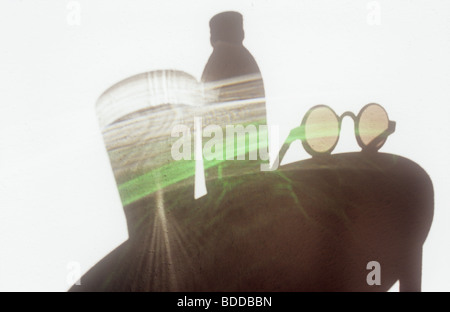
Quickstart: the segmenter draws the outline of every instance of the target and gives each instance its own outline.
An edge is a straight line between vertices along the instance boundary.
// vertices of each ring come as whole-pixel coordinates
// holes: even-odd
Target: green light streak
[[[158,168],[152,170],[118,185],[119,192],[124,206],[132,203],[159,190],[191,178],[195,177],[195,160],[181,160],[171,162]],[[265,121],[244,124],[244,128],[249,125],[253,125],[257,127],[257,136],[250,139],[252,134],[245,133],[245,149],[241,146],[237,147],[238,140],[235,134],[234,142],[226,140],[226,135],[223,136],[224,144],[222,144],[222,159],[204,160],[204,167],[205,171],[210,168],[217,167],[217,177],[220,181],[224,175],[223,170],[235,164],[238,157],[243,155],[246,160],[239,160],[239,167],[245,172],[245,166],[254,166],[263,163],[261,159],[255,160],[249,160],[249,154],[259,150],[268,148],[267,140],[268,134],[266,129],[258,129],[260,125],[265,125]],[[308,133],[308,139],[331,137],[336,137],[335,131],[326,127],[322,127],[314,129],[315,131]],[[292,129],[285,143],[289,144],[298,139],[302,140],[303,125]],[[234,160],[226,160],[226,153],[227,149],[234,151]],[[225,128],[222,133],[226,133]]]
[[[195,177],[195,160],[184,160],[174,161],[138,176],[118,185],[119,193],[124,206],[128,205],[159,190],[191,178]],[[267,138],[267,133],[266,129],[260,129],[263,131],[257,131],[258,136],[251,145],[250,140],[247,133],[245,148],[236,148],[237,138],[234,139],[234,146],[232,146],[232,142],[228,142],[224,136],[225,143],[222,148],[223,152],[223,159],[204,160],[204,167],[205,171],[210,168],[219,166],[218,171],[219,180],[223,175],[223,169],[239,161],[240,167],[244,168],[246,165],[253,166],[261,164],[263,160],[248,160],[248,157],[244,157],[246,160],[237,160],[237,156],[244,156],[259,149],[268,149],[267,140],[261,139],[262,142],[259,142],[259,137]],[[226,160],[225,155],[227,148],[231,147],[234,152],[234,160]],[[265,124],[265,121],[256,122],[243,125],[245,127],[248,125],[254,125],[257,127]]]

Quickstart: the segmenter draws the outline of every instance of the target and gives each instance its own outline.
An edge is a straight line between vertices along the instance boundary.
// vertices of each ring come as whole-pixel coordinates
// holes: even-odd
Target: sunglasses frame
[[[376,103],[369,103],[362,108],[356,116],[353,112],[347,111],[339,116],[335,112],[331,107],[321,104],[310,108],[303,118],[300,129],[301,133],[301,139],[304,149],[312,156],[329,155],[336,147],[339,141],[342,122],[343,118],[347,116],[351,117],[354,122],[354,132],[358,144],[362,149],[362,151],[369,152],[376,152],[384,145],[387,140],[387,137],[395,131],[396,122],[390,120],[386,111],[382,106]],[[338,123],[338,130],[336,142],[327,150],[323,152],[315,151],[307,142],[305,134],[305,125],[311,113],[318,108],[325,108],[331,111],[334,115]],[[361,117],[368,107],[374,106],[374,105],[380,107],[385,112],[388,122],[388,128],[384,132],[379,135],[367,145],[363,143],[359,133],[359,126]],[[381,142],[381,145],[377,145]]]

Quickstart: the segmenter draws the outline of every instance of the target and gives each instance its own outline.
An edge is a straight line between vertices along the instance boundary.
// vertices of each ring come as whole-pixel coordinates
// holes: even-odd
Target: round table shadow
[[[74,285],[69,291],[387,291],[399,279],[401,291],[421,291],[422,247],[431,226],[434,207],[434,198],[432,182],[426,172],[412,161],[396,155],[379,153],[368,155],[361,152],[334,155],[318,159],[309,159],[283,166],[275,171],[228,177],[208,181],[208,194],[195,201],[193,185],[180,185],[146,197],[125,207],[130,238],[100,261],[81,278],[81,285]],[[371,271],[366,264],[376,260],[380,265],[380,285],[369,285],[366,278]]]

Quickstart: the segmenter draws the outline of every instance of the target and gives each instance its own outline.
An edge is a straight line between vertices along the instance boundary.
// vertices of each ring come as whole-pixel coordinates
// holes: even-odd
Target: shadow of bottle
[[[250,160],[250,154],[256,150],[262,150],[267,151],[268,147],[267,133],[263,130],[267,123],[264,82],[260,70],[254,57],[243,44],[244,38],[243,17],[239,12],[227,11],[218,14],[212,17],[209,23],[210,31],[210,40],[213,50],[205,66],[201,79],[203,87],[205,104],[202,108],[202,116],[204,129],[209,126],[220,127],[224,136],[234,136],[233,130],[239,131],[240,126],[243,131],[247,131],[247,146],[251,136],[259,138],[254,146],[253,150],[240,151],[231,147],[233,151],[229,153],[230,147],[225,144],[215,147],[223,152],[221,159],[237,158],[241,156],[246,159],[245,166],[234,167],[235,162],[218,163],[205,158],[204,161],[206,170],[205,174],[211,178],[220,180],[222,176],[238,175],[245,171],[246,173],[259,171],[261,163],[268,162],[268,157],[255,157]]]

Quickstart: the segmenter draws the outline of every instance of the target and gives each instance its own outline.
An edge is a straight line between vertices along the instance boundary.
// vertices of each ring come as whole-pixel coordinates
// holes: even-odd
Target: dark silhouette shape
[[[208,105],[203,108],[202,115],[204,128],[210,125],[219,125],[226,134],[226,126],[235,125],[252,125],[258,127],[267,124],[264,85],[260,70],[253,56],[243,45],[244,36],[243,17],[239,12],[221,12],[210,19],[209,25],[211,34],[210,41],[213,47],[213,51],[204,69],[201,80],[203,84],[205,93],[205,101]],[[249,155],[247,152],[244,159],[247,159],[245,167],[241,166],[239,171],[234,169],[233,162],[219,165],[206,171],[207,175],[220,177],[238,174],[242,174],[242,169],[246,172],[256,172],[260,171],[261,162],[268,162],[268,159],[249,160]],[[258,143],[267,147],[268,141],[260,135]],[[223,159],[227,159],[226,146],[222,145]],[[206,168],[210,167],[207,160],[204,160]],[[224,166],[228,169],[223,170]]]
[[[169,244],[164,241],[154,194],[125,207],[130,235],[130,239],[119,247],[82,277],[80,286],[72,286],[72,291],[354,291],[386,291],[399,279],[401,291],[419,291],[421,287],[421,269],[422,247],[431,225],[433,214],[433,187],[428,175],[414,162],[396,155],[378,153],[370,154],[360,152],[334,155],[324,158],[310,159],[287,165],[274,172],[264,172],[209,181],[208,195],[197,200],[192,199],[193,185],[180,185],[165,193]],[[368,271],[365,266],[371,261],[378,261],[381,265],[381,286],[369,286],[366,282]],[[224,194],[224,183],[228,186]]]
[[[205,67],[202,77],[202,82],[210,82],[217,81],[244,76],[251,74],[260,74],[259,67],[251,54],[243,45],[244,36],[243,23],[243,19],[241,14],[237,12],[224,12],[214,16],[210,21],[210,27],[211,35],[210,42],[214,49]]]
[[[167,182],[166,172],[159,171],[154,175],[139,176],[132,185],[141,191],[138,199],[124,204],[130,238],[98,263],[81,278],[81,285],[74,285],[70,291],[386,291],[399,279],[401,291],[420,291],[422,248],[432,222],[434,207],[433,184],[424,170],[412,161],[400,156],[376,152],[394,128],[390,121],[386,132],[379,133],[369,141],[361,138],[362,146],[370,149],[355,153],[330,155],[335,143],[317,153],[317,146],[310,142],[306,145],[315,157],[284,166],[275,171],[263,172],[259,170],[249,170],[249,161],[226,161],[217,164],[230,174],[216,174],[217,168],[206,165],[207,195],[195,200],[193,178]],[[224,12],[211,19],[211,40],[214,50],[205,68],[202,79],[205,85],[207,105],[202,112],[205,125],[212,124],[266,123],[264,90],[260,73],[255,61],[243,45],[242,15],[235,12]],[[137,161],[131,162],[132,168],[151,168],[154,160],[141,153],[135,153],[131,145],[125,144],[127,151],[117,156],[118,161],[128,164],[128,155],[137,157]],[[366,267],[372,260],[381,264],[381,286],[369,286],[366,281],[369,272]],[[141,147],[141,151],[151,150],[164,163],[172,160],[160,156],[170,142],[167,133],[156,136],[164,148],[156,149],[153,143]],[[123,145],[122,128],[136,116],[127,115],[125,119],[109,118],[120,122],[112,127],[119,132],[110,142]],[[293,130],[281,150],[281,159],[292,140],[306,137],[302,127]],[[359,136],[361,113],[357,116],[347,113],[337,118],[339,129],[342,117],[352,116]],[[187,160],[175,173],[195,170],[191,160]],[[174,120],[189,119],[194,113],[181,109]],[[120,174],[115,172],[117,181],[122,176],[127,186],[129,179],[126,170]],[[148,120],[139,112],[140,123],[147,124]],[[142,94],[149,84],[145,84],[136,94]],[[157,191],[145,193],[155,183]],[[158,77],[175,73],[157,72]],[[135,192],[132,187],[122,193]],[[110,103],[106,97],[106,112]],[[165,112],[166,106],[156,110]],[[135,95],[124,92],[133,99]]]

